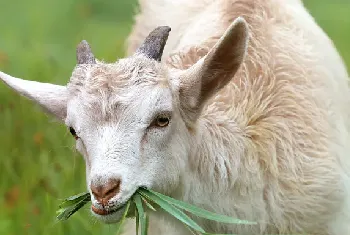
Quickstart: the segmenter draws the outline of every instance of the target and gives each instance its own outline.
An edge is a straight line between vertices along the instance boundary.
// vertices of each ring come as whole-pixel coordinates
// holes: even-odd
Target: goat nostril
[[[118,192],[119,192],[120,188],[121,181],[116,179],[109,180],[104,190],[103,197],[106,200],[108,200],[115,196]]]
[[[115,193],[118,189],[116,186],[108,190],[105,194],[105,196],[107,196]]]
[[[105,185],[101,185],[95,186],[97,185],[91,185],[91,191],[94,196],[96,200],[103,204],[105,204],[119,192],[121,183],[121,180],[117,179],[110,179]]]
[[[99,186],[97,186],[91,185],[91,191],[95,198],[98,199],[104,196],[102,194],[103,190],[103,187]]]

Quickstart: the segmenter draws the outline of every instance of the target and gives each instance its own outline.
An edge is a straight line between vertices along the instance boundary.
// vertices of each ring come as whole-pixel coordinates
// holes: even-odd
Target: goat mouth
[[[106,216],[106,217],[110,215],[114,214],[121,211],[126,208],[128,201],[131,200],[132,196],[137,192],[135,191],[129,199],[125,202],[121,204],[116,208],[109,209],[111,208],[106,209],[103,207],[102,209],[95,207],[92,203],[91,208],[92,212],[96,214],[97,215],[102,216]]]
[[[94,213],[101,216],[104,216],[112,214],[122,209],[123,207],[124,209],[124,205],[122,205],[119,207],[115,209],[102,209],[98,208],[93,205],[91,205],[91,208]]]

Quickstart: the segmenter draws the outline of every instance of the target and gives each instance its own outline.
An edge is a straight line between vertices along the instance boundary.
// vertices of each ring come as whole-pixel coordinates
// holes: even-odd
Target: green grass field
[[[41,112],[39,108],[26,99],[22,98],[0,83],[0,195],[0,235],[27,235],[49,234],[53,235],[74,234],[114,234],[115,225],[102,225],[91,216],[87,207],[64,223],[55,223],[55,212],[61,199],[74,194],[85,191],[85,165],[82,158],[74,151],[74,141],[64,126]],[[124,43],[132,25],[132,18],[136,4],[135,0],[100,1],[96,0],[34,0],[30,1],[18,0],[7,1],[0,0],[0,70],[16,76],[28,79],[55,83],[64,85],[68,80],[75,64],[75,48],[80,40],[85,39],[89,41],[96,56],[107,61],[113,61],[124,54]],[[319,23],[332,38],[350,69],[350,0],[305,0],[306,5]]]

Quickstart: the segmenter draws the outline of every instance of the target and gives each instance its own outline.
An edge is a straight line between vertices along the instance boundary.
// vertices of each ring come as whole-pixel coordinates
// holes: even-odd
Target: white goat
[[[307,12],[300,0],[140,0],[141,11],[129,40],[129,57],[110,64],[96,61],[86,41],[78,45],[77,54],[78,63],[67,86],[60,86],[19,79],[0,72],[1,79],[16,91],[38,103],[65,123],[77,140],[77,148],[85,158],[88,188],[92,194],[92,211],[101,220],[109,223],[118,221],[123,211],[123,205],[141,185],[215,212],[253,221],[258,221],[258,225],[230,225],[196,219],[209,232],[247,234],[279,234],[302,233],[325,235],[350,235],[350,94],[345,66],[332,43]],[[189,234],[188,230],[164,215],[151,214],[150,234]],[[132,234],[135,230],[130,223],[126,232]],[[170,28],[158,25],[169,25],[172,31],[164,51]]]

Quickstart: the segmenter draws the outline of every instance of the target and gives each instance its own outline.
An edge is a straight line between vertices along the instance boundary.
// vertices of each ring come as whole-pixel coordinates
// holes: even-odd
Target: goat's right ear
[[[67,89],[65,86],[56,85],[47,83],[43,83],[32,81],[25,80],[18,78],[13,77],[0,71],[0,79],[2,80],[10,87],[21,95],[26,97],[40,105],[47,112],[54,115],[57,118],[62,121],[66,118],[68,94]]]

